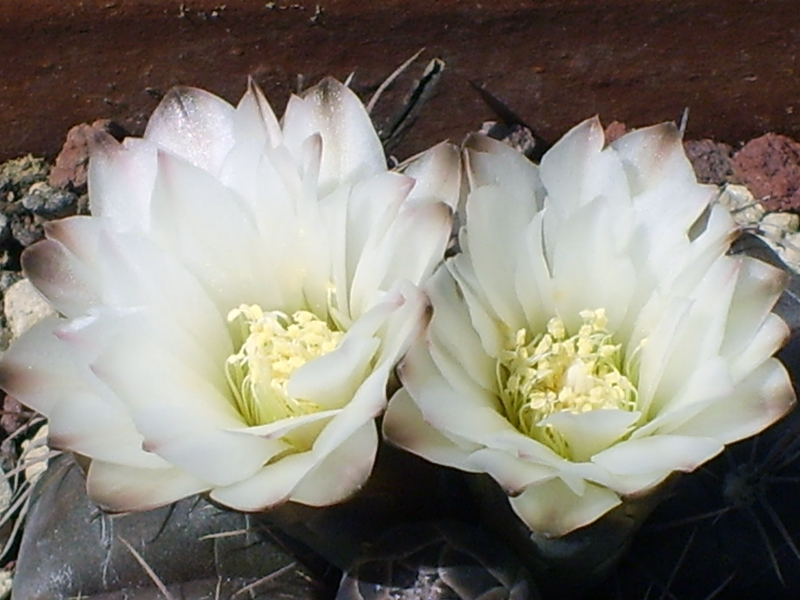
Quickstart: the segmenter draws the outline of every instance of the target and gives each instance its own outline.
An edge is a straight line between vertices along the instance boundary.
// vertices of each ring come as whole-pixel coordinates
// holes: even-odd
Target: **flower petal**
[[[322,161],[319,178],[319,194],[324,196],[337,186],[360,179],[385,170],[385,159],[380,141],[362,104],[352,91],[332,78],[327,78],[305,92],[301,98],[294,96],[289,100],[283,121],[284,141],[298,160],[301,154],[300,147],[305,138],[319,132],[322,137]]]
[[[483,448],[475,451],[467,457],[466,462],[475,472],[486,472],[501,485],[507,494],[514,496],[521,494],[530,486],[539,485],[558,476],[558,470],[551,466],[525,460],[506,452],[490,448]]]
[[[345,222],[341,222],[341,227],[333,232],[342,235],[340,246],[346,253],[342,261],[346,268],[348,282],[352,283],[360,260],[364,260],[366,254],[372,251],[387,234],[414,184],[413,180],[406,176],[387,172],[360,181],[351,187],[345,186],[351,190],[344,205]]]
[[[377,451],[378,439],[375,422],[368,422],[361,427],[309,471],[293,491],[290,497],[292,501],[312,506],[326,506],[342,502],[362,487],[371,473]]]
[[[73,317],[81,314],[100,303],[99,284],[95,275],[60,243],[55,240],[45,239],[32,245],[23,252],[21,260],[24,273],[33,283],[39,292],[62,314],[68,317]]]
[[[775,314],[769,314],[761,326],[751,339],[750,344],[743,349],[741,353],[731,358],[730,365],[731,376],[737,382],[750,373],[755,367],[782,348],[790,338],[790,332],[788,324]]]
[[[675,225],[674,231],[687,231],[705,209],[714,190],[712,186],[704,186],[697,184],[694,171],[684,152],[681,133],[673,123],[664,123],[655,126],[637,129],[623,136],[612,143],[611,147],[621,160],[631,185],[632,194],[641,197],[637,199],[637,209],[654,213],[647,221],[655,226],[659,223],[667,222]],[[662,201],[664,197],[673,198],[668,202]]]
[[[217,485],[224,485],[251,475],[280,449],[272,441],[236,432],[243,424],[242,418],[225,395],[208,380],[190,369],[177,358],[166,353],[161,347],[126,339],[113,342],[92,367],[93,371],[109,385],[130,410],[137,428],[145,438],[145,449],[158,455],[182,469]]]
[[[628,310],[630,300],[637,282],[637,276],[627,251],[626,235],[631,235],[620,223],[615,223],[615,215],[626,214],[605,197],[599,197],[578,208],[560,224],[558,238],[553,245],[551,268],[553,284],[552,292],[557,313],[569,331],[576,331],[581,326],[580,315],[581,310],[604,308],[608,318],[609,328],[612,332],[623,320]],[[552,214],[545,214],[545,223]]]
[[[371,368],[371,363],[381,343],[380,339],[351,336],[346,336],[336,350],[306,363],[293,372],[288,383],[287,391],[290,396],[313,402],[325,408],[341,408],[351,399]]]
[[[188,496],[208,490],[210,485],[176,468],[153,469],[132,467],[93,461],[87,474],[87,489],[89,497],[103,509],[112,512],[144,511],[166,505]]]
[[[469,311],[473,327],[480,338],[485,353],[492,358],[498,358],[505,342],[499,328],[501,324],[478,281],[468,254],[462,248],[462,252],[446,261],[445,265],[458,285],[459,290]]]
[[[460,440],[457,443],[426,422],[420,410],[406,390],[402,388],[395,393],[390,401],[383,420],[383,435],[386,440],[395,445],[435,463],[470,472],[478,471],[477,467],[470,466],[468,459],[471,452],[478,449],[479,445]]]
[[[252,225],[252,217],[240,204],[235,195],[212,176],[168,154],[159,153],[159,169],[152,206],[153,234],[160,246],[180,259],[198,280],[223,314],[242,304],[258,304],[272,308],[285,306],[274,274],[263,260],[263,246]]]
[[[253,475],[239,482],[214,489],[211,494],[212,498],[234,509],[247,511],[264,510],[289,500],[296,488],[305,477],[360,431],[357,440],[343,451],[345,455],[370,446],[373,434],[368,434],[361,430],[368,426],[374,428],[373,418],[385,407],[385,386],[388,373],[386,368],[376,370],[363,384],[347,407],[332,419],[318,436],[310,451],[284,456],[266,465]],[[349,484],[361,486],[365,463],[357,463],[357,468],[347,473]],[[312,482],[304,493],[309,501],[322,502],[320,493]],[[335,494],[344,493],[341,486]]]
[[[631,439],[636,439],[657,433],[664,434],[673,433],[675,429],[695,417],[699,413],[714,403],[726,402],[728,397],[734,392],[734,382],[732,378],[726,361],[718,357],[698,366],[687,378],[683,385],[675,395],[667,400],[661,410],[648,421],[640,426],[631,434]]]
[[[517,256],[521,251],[523,233],[536,212],[536,207],[530,198],[521,198],[515,195],[504,195],[501,187],[486,186],[471,191],[466,204],[470,259],[479,284],[495,313],[514,331],[525,325],[525,315],[515,293],[514,276]],[[504,268],[497,268],[498,264],[508,265]],[[503,232],[502,237],[496,232]]]
[[[544,426],[552,426],[557,432],[563,436],[569,449],[570,459],[575,462],[581,462],[588,461],[592,456],[608,447],[628,433],[641,415],[637,412],[630,412],[619,410],[605,409],[576,414],[567,411],[555,412],[540,423]]]
[[[399,368],[400,379],[420,409],[426,422],[440,430],[449,437],[454,436],[472,443],[488,445],[493,436],[499,432],[516,432],[508,421],[498,414],[496,407],[497,401],[494,395],[481,391],[477,388],[470,394],[455,390],[441,375],[424,347],[424,343],[416,343],[409,351]]]
[[[377,363],[382,366],[395,365],[405,355],[413,341],[419,338],[429,321],[430,317],[428,297],[415,285],[406,280],[401,279],[384,298],[381,304],[392,309],[381,330],[380,335],[383,341]],[[383,307],[379,304],[374,310]]]
[[[412,178],[415,183],[407,199],[408,204],[427,204],[440,202],[449,206],[454,213],[458,210],[461,193],[461,168],[458,148],[449,142],[443,142],[406,161],[398,167],[398,171]]]
[[[340,413],[343,409],[333,409],[285,418],[268,424],[236,429],[232,431],[240,432],[269,439],[277,439],[282,437],[299,427],[325,420],[327,420]]]
[[[314,443],[313,452],[320,460],[327,456],[365,424],[371,422],[385,411],[387,403],[386,392],[386,386],[392,364],[383,364],[378,367],[367,377],[343,411],[334,417],[318,436]]]
[[[212,174],[217,175],[234,142],[234,108],[222,99],[206,91],[189,87],[176,87],[168,92],[149,119],[145,132],[144,138],[152,142],[196,166]]]
[[[745,256],[737,257],[740,263],[736,285],[731,299],[724,339],[720,353],[725,356],[732,356],[745,350],[769,316],[772,309],[786,285],[787,276],[784,272],[761,261]]]
[[[310,451],[298,454],[291,454],[265,466],[259,471],[248,478],[229,485],[212,489],[209,495],[211,499],[235,510],[250,512],[267,510],[286,502],[302,478],[311,470],[318,459]]]
[[[237,141],[251,136],[255,138],[256,144],[260,146],[264,143],[268,143],[272,148],[282,142],[283,134],[279,123],[272,108],[260,88],[252,78],[248,78],[247,91],[238,103],[233,119],[234,136]]]
[[[649,437],[621,442],[597,454],[592,458],[592,462],[602,467],[615,475],[641,475],[661,472],[665,478],[672,471],[690,472],[722,451],[723,447],[721,441],[708,437],[699,437],[684,435],[658,435]]]
[[[282,142],[282,134],[278,121],[263,93],[253,80],[249,78],[247,91],[238,104],[232,118],[234,143],[224,159],[219,172],[219,178],[225,186],[238,192],[253,209],[259,194],[257,187],[259,183],[259,165],[264,158],[263,154],[264,148],[273,148]]]
[[[382,239],[376,241],[374,246],[367,245],[364,249],[353,277],[350,305],[352,315],[361,314],[373,305],[380,292],[389,290],[394,281],[405,279],[416,284],[428,278],[443,257],[452,222],[451,212],[446,205],[439,203],[407,207],[398,214]]]
[[[726,444],[731,443],[760,432],[786,414],[794,405],[796,401],[795,394],[787,371],[777,359],[768,359],[738,384],[730,396],[710,406],[674,430],[674,434],[687,436],[698,435],[712,437]]]
[[[101,219],[104,225],[115,231],[144,233],[148,231],[150,220],[150,206],[157,167],[157,145],[148,141],[132,138],[128,138],[121,144],[109,136],[91,147],[91,158],[88,169],[88,184],[91,214]]]
[[[551,275],[551,269],[544,251],[543,228],[544,210],[535,215],[525,232],[516,269],[514,283],[518,297],[526,300],[521,303],[528,325],[529,331],[543,331],[550,318],[556,314],[554,284]]]
[[[236,429],[232,422],[215,422],[199,411],[186,411],[175,404],[151,405],[132,411],[137,428],[144,437],[144,449],[157,455],[184,471],[216,486],[228,485],[252,476],[268,461],[285,450],[285,445],[281,440],[249,435]],[[177,400],[190,401],[191,390],[186,390],[187,398]]]
[[[54,335],[54,330],[64,321],[54,316],[39,322],[24,333],[0,358],[0,386],[8,394],[45,415],[49,415],[65,395],[73,393],[93,393],[93,378],[87,366],[80,367],[73,362],[63,342]]]
[[[674,346],[666,361],[654,400],[653,408],[658,411],[668,404],[678,393],[685,381],[687,373],[691,373],[698,365],[702,365],[719,355],[725,332],[727,317],[727,307],[732,296],[737,278],[738,266],[736,261],[726,256],[715,262],[692,295],[691,306],[684,320],[674,332]]]
[[[48,442],[51,447],[78,453],[106,463],[148,469],[170,467],[168,463],[158,456],[142,449],[143,437],[136,429],[130,415],[118,400],[97,394],[75,392],[64,396],[62,400],[53,407],[48,416],[49,427]]]
[[[492,359],[484,352],[480,339],[471,324],[470,315],[464,302],[452,277],[446,268],[439,268],[428,282],[427,289],[432,305],[441,308],[434,311],[428,328],[429,350],[437,367],[448,382],[456,389],[473,381],[489,392],[494,392],[496,387],[496,361]]]
[[[533,211],[540,211],[543,205],[546,192],[539,178],[539,169],[520,152],[501,142],[480,134],[470,134],[463,143],[466,166],[466,172],[471,190],[486,186],[502,187],[504,195],[512,195],[517,197],[516,203],[532,205]]]
[[[553,479],[546,482],[528,487],[523,493],[510,499],[511,504],[518,516],[536,533],[550,537],[561,536],[593,522],[615,507],[621,504],[621,499],[616,493],[604,487],[590,484],[586,486],[583,495],[576,495],[561,479]]]
[[[546,205],[563,214],[569,214],[581,206],[601,196],[611,199],[629,197],[630,191],[623,165],[617,153],[603,148],[605,142],[603,129],[598,119],[594,118],[585,121],[573,128],[558,141],[542,158],[539,171],[541,180],[547,191],[548,198]]]

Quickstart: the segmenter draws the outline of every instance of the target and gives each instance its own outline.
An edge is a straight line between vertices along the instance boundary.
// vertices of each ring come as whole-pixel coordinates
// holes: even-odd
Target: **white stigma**
[[[308,311],[297,311],[290,316],[280,311],[265,312],[257,305],[243,305],[229,313],[228,320],[236,342],[240,344],[238,352],[227,358],[225,366],[226,374],[235,407],[249,426],[268,424],[284,418],[314,413],[321,410],[320,406],[307,400],[291,397],[287,390],[289,379],[295,371],[309,361],[332,351],[338,346],[344,334],[330,329],[326,323]]]
[[[606,331],[607,319],[603,308],[595,310],[585,310],[580,313],[583,323],[577,334],[568,337],[564,324],[559,318],[552,318],[547,325],[547,331],[532,338],[524,328],[512,333],[507,340],[505,348],[498,359],[496,368],[500,399],[505,416],[519,431],[547,445],[563,456],[568,457],[569,451],[562,436],[550,425],[541,423],[556,412],[582,413],[595,410],[612,409],[634,411],[637,407],[637,391],[635,385],[623,374],[621,345],[612,343],[612,336]]]

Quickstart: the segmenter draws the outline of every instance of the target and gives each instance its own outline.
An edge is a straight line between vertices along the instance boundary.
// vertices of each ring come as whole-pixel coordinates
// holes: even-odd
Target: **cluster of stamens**
[[[561,319],[554,317],[547,323],[546,331],[532,338],[526,328],[511,333],[497,362],[496,371],[500,398],[505,416],[519,431],[547,445],[567,458],[570,450],[564,439],[552,425],[542,422],[555,413],[564,411],[577,414],[595,410],[612,409],[632,411],[637,409],[637,391],[635,386],[622,372],[622,346],[613,343],[611,334],[607,330],[607,320],[604,309],[581,311],[582,324],[577,334],[569,336]]]
[[[318,412],[321,406],[307,400],[292,397],[287,390],[289,379],[296,370],[312,359],[333,351],[339,344],[344,334],[331,328],[311,312],[301,310],[289,315],[279,311],[264,311],[257,305],[243,305],[229,313],[228,322],[235,340],[241,343],[237,352],[226,359],[225,370],[234,405],[248,425],[254,426],[272,423],[281,419]]]

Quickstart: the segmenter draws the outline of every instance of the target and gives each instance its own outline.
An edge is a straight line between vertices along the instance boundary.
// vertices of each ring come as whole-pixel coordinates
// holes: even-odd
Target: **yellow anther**
[[[225,369],[234,404],[247,424],[253,426],[271,423],[284,418],[313,413],[321,410],[318,405],[307,400],[291,397],[287,391],[289,379],[294,372],[310,360],[333,351],[338,345],[344,333],[330,329],[326,323],[309,311],[298,311],[289,316],[279,311],[264,312],[258,305],[243,305],[229,312],[228,319],[234,339],[238,339],[241,344],[237,352],[226,359]]]
[[[551,319],[546,326],[546,332],[532,338],[525,328],[514,332],[509,337],[496,366],[498,384],[503,411],[510,422],[523,433],[546,444],[564,456],[569,456],[569,450],[564,439],[551,425],[541,422],[557,412],[583,413],[595,410],[614,409],[632,411],[637,409],[637,391],[635,386],[623,372],[621,345],[613,343],[611,334],[606,330],[608,322],[604,308],[594,310],[584,310],[579,313],[583,321],[576,335],[568,337],[564,323],[558,318]]]

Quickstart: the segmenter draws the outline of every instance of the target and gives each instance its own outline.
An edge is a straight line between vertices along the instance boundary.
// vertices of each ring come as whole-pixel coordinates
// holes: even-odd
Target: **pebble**
[[[0,292],[4,292],[10,288],[13,284],[19,281],[22,277],[19,271],[13,270],[0,270]]]
[[[22,247],[27,247],[39,240],[44,236],[42,224],[35,216],[29,213],[20,213],[12,216],[10,229],[13,237]]]
[[[11,594],[13,580],[12,579],[12,574],[8,571],[4,570],[0,572],[0,598],[6,598]]]
[[[749,189],[744,186],[729,184],[724,186],[722,191],[718,198],[719,203],[728,208],[737,224],[747,227],[751,227],[756,225],[763,219],[766,212],[763,206],[756,201]]]
[[[772,133],[768,133],[750,141],[734,155],[732,162],[736,179],[750,189],[753,194],[765,208],[771,211],[796,212],[800,209],[800,144],[789,137]]]
[[[49,167],[44,159],[29,155],[5,162],[0,166],[0,197],[6,201],[15,201],[33,184],[47,179],[49,172]]]
[[[106,135],[110,135],[120,141],[129,134],[120,125],[109,120],[105,119],[96,121],[91,124],[85,123],[74,126],[69,130],[64,144],[49,175],[49,183],[56,188],[62,188],[80,192],[86,192],[88,173],[88,166],[90,154],[90,148],[93,142],[100,140]]]
[[[5,293],[4,302],[4,312],[13,340],[36,323],[48,316],[56,314],[54,310],[27,279],[23,279],[12,285]]]
[[[22,205],[36,215],[50,219],[60,218],[75,213],[78,199],[77,195],[63,189],[55,188],[48,183],[44,182],[40,182],[32,185],[21,201]]]

